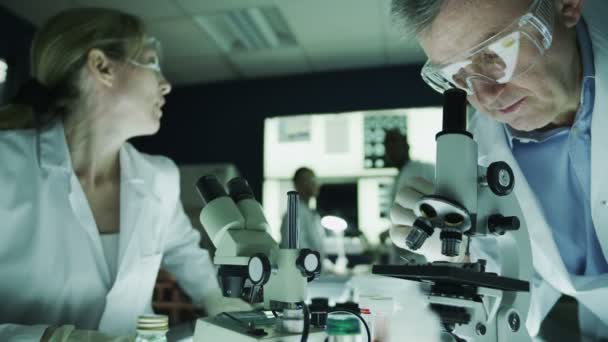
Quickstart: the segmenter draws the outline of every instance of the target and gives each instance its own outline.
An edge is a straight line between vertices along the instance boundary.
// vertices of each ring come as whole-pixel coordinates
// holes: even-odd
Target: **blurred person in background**
[[[399,189],[415,178],[433,179],[435,170],[434,165],[411,159],[409,152],[410,147],[408,141],[407,136],[396,129],[386,130],[384,141],[385,157],[385,165],[388,167],[393,167],[397,168],[399,172],[394,183],[391,194],[391,202],[394,201],[395,196]]]

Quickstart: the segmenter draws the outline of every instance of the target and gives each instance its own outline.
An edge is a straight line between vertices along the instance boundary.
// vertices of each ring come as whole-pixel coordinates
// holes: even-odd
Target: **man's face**
[[[579,62],[574,31],[566,27],[559,14],[556,15],[552,46],[547,51],[544,56],[540,57],[530,70],[505,84],[496,84],[476,82],[475,94],[468,96],[469,102],[479,111],[518,130],[529,131],[542,128],[550,124],[562,125],[578,106],[580,86],[580,67],[571,67]],[[483,1],[467,0],[446,0],[438,16],[429,28],[420,34],[419,40],[430,61],[441,64],[477,45],[509,26],[515,20],[526,12],[532,0],[487,0]],[[528,56],[520,56],[524,61]]]

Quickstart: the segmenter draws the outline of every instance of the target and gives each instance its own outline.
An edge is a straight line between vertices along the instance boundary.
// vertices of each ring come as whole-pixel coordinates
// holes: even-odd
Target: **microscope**
[[[438,234],[441,242],[441,252],[449,260],[423,264],[395,265],[375,265],[371,272],[375,274],[422,282],[422,287],[431,308],[438,315],[443,326],[442,341],[531,341],[525,325],[529,307],[529,284],[525,279],[531,279],[533,272],[531,251],[528,233],[518,202],[511,192],[514,186],[514,175],[509,165],[501,161],[495,161],[486,166],[478,165],[478,150],[472,134],[466,130],[466,93],[458,88],[444,92],[443,121],[442,131],[436,135],[437,155],[434,193],[421,197],[413,209],[416,218],[405,242],[409,249],[418,250],[432,234]],[[475,257],[486,255],[498,256],[499,268],[490,272],[486,271],[486,260],[480,258],[473,262],[469,261],[471,248]]]
[[[260,310],[237,312],[227,312],[211,317],[197,320],[195,328],[194,341],[322,341],[326,335],[322,329],[310,326],[308,307],[305,305],[307,283],[320,275],[321,261],[318,252],[307,249],[298,249],[297,224],[298,192],[293,191],[288,193],[288,212],[289,234],[280,247],[268,233],[268,225],[261,206],[255,199],[253,192],[244,178],[234,178],[227,183],[228,193],[215,176],[209,175],[200,178],[196,186],[203,200],[204,206],[200,214],[200,221],[216,248],[213,263],[218,266],[218,277],[223,295],[227,297],[242,298],[255,305],[264,306]],[[265,310],[273,313],[266,315]]]

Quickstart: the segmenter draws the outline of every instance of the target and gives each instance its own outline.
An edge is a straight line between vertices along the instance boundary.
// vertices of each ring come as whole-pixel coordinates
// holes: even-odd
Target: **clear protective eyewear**
[[[127,59],[127,62],[133,65],[138,67],[155,71],[162,75],[161,64],[162,53],[161,48],[160,42],[156,38],[152,37],[146,37],[143,48],[140,54],[135,58],[131,58]]]
[[[514,78],[527,72],[544,54],[551,45],[552,41],[554,14],[552,0],[534,0],[526,13],[502,31],[462,54],[445,63],[438,65],[433,64],[430,60],[426,62],[421,71],[421,76],[426,83],[440,93],[455,87],[465,90],[469,96],[475,93],[476,83],[481,82],[492,84],[506,84]]]

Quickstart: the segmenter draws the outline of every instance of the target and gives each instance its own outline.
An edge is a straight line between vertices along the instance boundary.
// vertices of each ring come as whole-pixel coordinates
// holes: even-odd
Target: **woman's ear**
[[[581,17],[582,13],[582,8],[585,0],[556,0],[556,9],[558,14],[562,19],[562,20],[568,28],[574,27],[579,21]]]
[[[115,63],[108,58],[104,52],[99,49],[93,49],[87,54],[86,67],[91,73],[94,79],[100,82],[104,85],[108,87],[112,87],[115,81],[116,75],[116,70]]]

